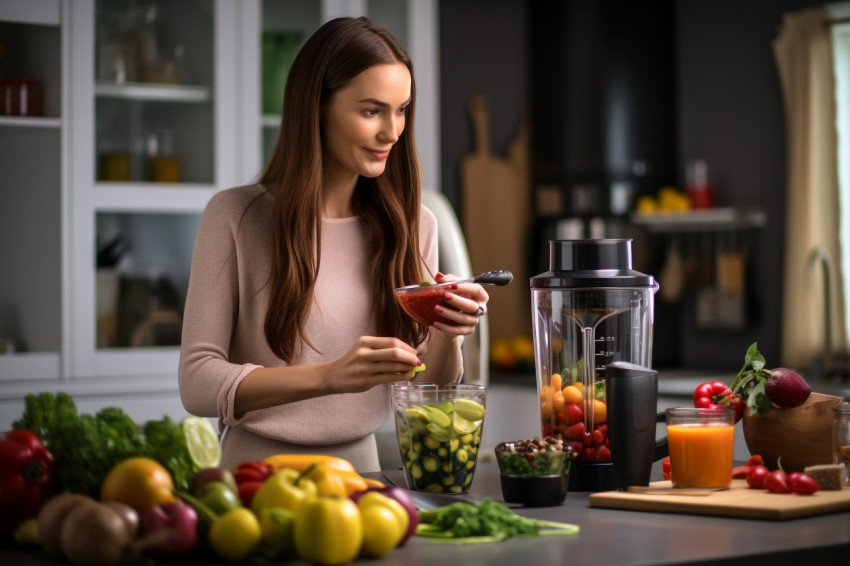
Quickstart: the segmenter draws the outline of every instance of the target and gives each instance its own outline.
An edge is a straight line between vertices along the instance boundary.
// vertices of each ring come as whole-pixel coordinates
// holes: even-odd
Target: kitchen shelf
[[[98,211],[105,212],[152,212],[175,213],[199,213],[203,211],[208,201],[216,191],[216,187],[209,184],[194,184],[182,183],[178,184],[156,183],[126,183],[122,182],[110,183],[98,182],[94,189],[95,206]],[[168,198],[156,198],[160,195]]]
[[[738,230],[764,227],[767,223],[767,217],[765,212],[758,208],[741,208],[725,207],[719,208],[692,210],[684,212],[650,213],[634,212],[631,217],[631,223],[645,227],[650,232],[662,233],[681,232],[700,232]]]
[[[9,116],[0,116],[0,128],[23,128],[58,129],[62,126],[62,119],[57,117]]]
[[[107,98],[116,98],[128,100],[197,103],[209,102],[212,98],[211,89],[205,86],[156,84],[146,83],[124,83],[96,82],[95,87],[95,93],[98,97]]]

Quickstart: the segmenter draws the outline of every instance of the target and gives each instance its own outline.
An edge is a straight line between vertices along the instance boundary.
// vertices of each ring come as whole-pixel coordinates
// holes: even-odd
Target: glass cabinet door
[[[64,39],[59,6],[54,3],[33,0],[29,2],[0,3],[0,196],[0,363],[0,381],[58,377],[62,344],[62,209],[62,139],[64,128],[62,117],[62,44]]]
[[[170,1],[160,0],[98,0],[96,5],[95,64],[96,175],[100,182],[213,183],[213,174],[213,13],[213,0]]]

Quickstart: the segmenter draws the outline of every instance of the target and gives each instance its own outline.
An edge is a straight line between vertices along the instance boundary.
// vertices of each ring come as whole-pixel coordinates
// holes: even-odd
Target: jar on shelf
[[[845,484],[850,484],[850,402],[845,401],[837,405],[833,408],[834,415],[833,434],[833,450],[834,454],[833,459],[834,463],[839,464],[843,463],[845,466]]]
[[[17,116],[41,116],[41,85],[39,81],[19,78],[0,79],[0,115]]]
[[[147,142],[147,152],[149,163],[149,170],[150,180],[154,182],[171,183],[178,183],[180,180],[180,169],[178,160],[174,157],[173,153],[172,132],[169,130],[159,130],[148,135]]]

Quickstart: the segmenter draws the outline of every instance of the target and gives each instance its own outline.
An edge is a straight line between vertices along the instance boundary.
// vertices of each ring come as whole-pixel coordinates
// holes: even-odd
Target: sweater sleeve
[[[234,405],[236,388],[244,377],[259,366],[251,363],[239,364],[230,362],[230,348],[239,308],[239,280],[236,235],[246,205],[235,191],[223,191],[213,196],[202,216],[196,238],[184,314],[178,381],[182,403],[190,414],[207,417],[217,417],[227,424],[235,424]]]

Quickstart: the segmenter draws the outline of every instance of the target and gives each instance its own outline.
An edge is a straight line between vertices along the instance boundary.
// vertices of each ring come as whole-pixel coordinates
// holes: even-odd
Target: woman
[[[489,298],[480,285],[460,284],[446,298],[440,314],[456,323],[425,329],[406,316],[394,300],[393,288],[429,279],[441,282],[452,279],[437,272],[437,229],[434,216],[421,205],[419,173],[413,134],[415,88],[410,58],[386,30],[364,19],[340,18],[324,24],[306,43],[293,63],[287,80],[280,132],[270,161],[257,184],[223,191],[212,197],[201,220],[196,241],[185,311],[179,377],[182,402],[191,414],[218,418],[222,431],[223,467],[279,453],[326,453],[349,459],[360,472],[380,469],[374,433],[388,418],[390,383],[412,378],[414,367],[424,362],[428,368],[413,379],[455,383],[463,374],[460,347],[463,336],[473,332]]]

